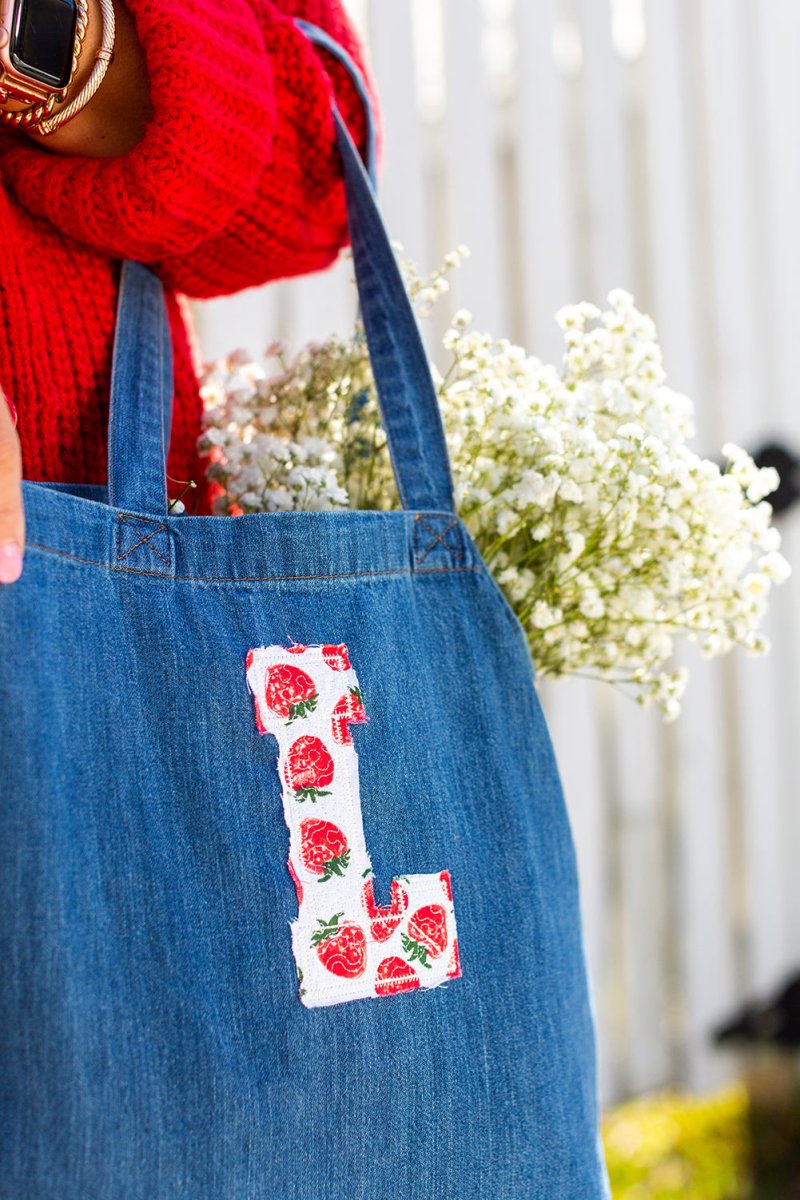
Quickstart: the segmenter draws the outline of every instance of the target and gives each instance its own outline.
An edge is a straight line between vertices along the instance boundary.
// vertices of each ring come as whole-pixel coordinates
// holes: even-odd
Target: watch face
[[[10,61],[18,71],[55,88],[64,88],[69,81],[74,48],[77,8],[75,0],[21,0],[16,12],[9,48]]]

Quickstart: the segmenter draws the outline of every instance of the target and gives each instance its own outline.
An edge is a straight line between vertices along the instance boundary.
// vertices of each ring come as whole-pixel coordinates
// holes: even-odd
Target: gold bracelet
[[[99,87],[114,56],[115,26],[115,16],[112,0],[100,0],[103,28],[101,46],[95,54],[96,60],[89,78],[79,93],[66,107],[56,114],[29,126],[31,132],[44,136],[51,134],[71,119],[88,104]]]
[[[42,121],[48,117],[56,104],[65,100],[69,84],[60,91],[51,93],[47,99],[21,110],[7,111],[0,111],[0,123],[26,126]],[[88,0],[76,0],[77,11],[75,44],[70,75],[70,81],[74,78],[83,46],[88,25]]]

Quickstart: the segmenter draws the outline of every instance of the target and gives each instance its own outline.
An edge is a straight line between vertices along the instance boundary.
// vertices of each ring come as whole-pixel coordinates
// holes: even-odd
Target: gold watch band
[[[30,133],[45,136],[55,131],[77,114],[90,100],[100,85],[112,60],[115,34],[115,20],[112,0],[99,0],[101,12],[102,27],[101,44],[95,55],[95,61],[89,78],[76,96],[63,108],[54,113],[57,105],[64,104],[75,76],[81,52],[84,47],[89,20],[88,0],[76,0],[77,13],[75,45],[70,74],[70,81],[64,89],[42,96],[43,89],[38,89],[31,80],[31,91],[39,96],[37,102],[23,109],[0,112],[0,122],[23,128]]]
[[[34,108],[50,108],[66,96],[69,84],[74,78],[87,30],[89,17],[88,0],[75,0],[76,13],[73,49],[68,82],[61,89],[55,89],[17,70],[12,73],[7,66],[0,65],[0,103],[9,99],[26,101]],[[0,50],[8,45],[10,40],[9,20],[5,20],[0,25]],[[0,0],[0,17],[7,17],[9,0]],[[9,113],[0,113],[0,120],[5,121],[9,116],[13,118],[13,110]],[[17,14],[14,9],[12,23],[16,22]]]

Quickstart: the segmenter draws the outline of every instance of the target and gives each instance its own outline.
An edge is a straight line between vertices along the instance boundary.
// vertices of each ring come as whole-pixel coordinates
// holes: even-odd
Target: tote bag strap
[[[161,515],[167,513],[166,450],[169,444],[172,411],[173,383],[172,340],[161,281],[156,274],[142,264],[130,260],[122,263],[112,361],[108,431],[108,503],[116,507]]]
[[[323,29],[302,18],[294,18],[293,22],[312,42],[326,49],[347,68],[355,88],[365,108],[366,126],[366,156],[364,162],[373,190],[377,192],[376,130],[370,95],[363,74],[348,52]]]
[[[348,54],[322,30],[297,19],[296,24],[312,40],[332,51],[347,67],[366,106],[368,133],[366,169],[335,103],[333,109],[337,143],[343,165],[347,214],[359,299],[379,405],[401,503],[408,510],[453,513],[454,503],[450,466],[436,390],[420,332],[375,196],[375,128],[364,78]],[[163,515],[167,510],[165,456],[169,438],[173,389],[170,333],[161,283],[153,272],[138,262],[126,261],[122,269],[112,369],[109,427],[109,503],[117,507]]]

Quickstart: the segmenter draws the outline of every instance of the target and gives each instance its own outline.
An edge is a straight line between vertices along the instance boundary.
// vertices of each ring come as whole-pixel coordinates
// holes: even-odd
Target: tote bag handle
[[[299,19],[294,22],[311,40],[333,52],[348,69],[366,108],[368,132],[366,169],[336,104],[332,103],[337,142],[343,166],[348,223],[360,305],[384,429],[402,506],[408,510],[453,513],[454,503],[450,465],[436,391],[423,341],[375,196],[375,127],[365,80],[350,56],[326,32]],[[123,263],[113,353],[108,438],[108,503],[132,511],[162,515],[167,512],[166,457],[171,419],[173,380],[171,339],[161,280],[148,267],[130,260]]]

